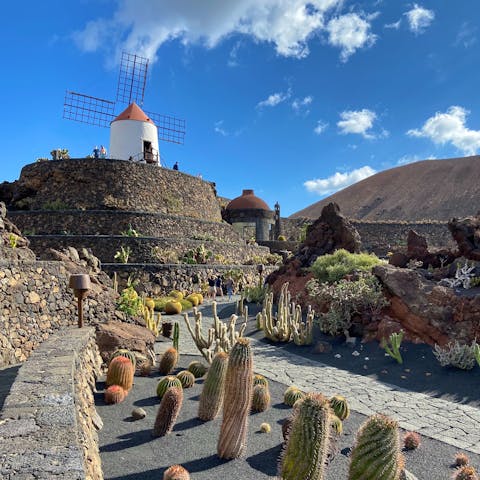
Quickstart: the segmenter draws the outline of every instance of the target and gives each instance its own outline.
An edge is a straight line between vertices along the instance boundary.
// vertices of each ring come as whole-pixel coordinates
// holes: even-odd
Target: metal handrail
[[[129,157],[129,161],[138,162],[143,162],[151,164],[161,164],[160,161],[161,157],[160,156],[160,152],[157,150],[152,148],[152,151],[147,153],[148,152],[140,152],[134,155]]]

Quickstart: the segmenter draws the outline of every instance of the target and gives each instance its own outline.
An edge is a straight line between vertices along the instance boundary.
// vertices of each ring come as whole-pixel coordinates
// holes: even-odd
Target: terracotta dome
[[[242,191],[242,195],[234,199],[227,205],[226,210],[235,210],[254,209],[270,211],[270,209],[266,203],[261,199],[254,195],[254,191],[247,189]]]
[[[112,123],[121,120],[133,120],[151,123],[154,123],[143,111],[134,101],[121,113],[112,121]]]

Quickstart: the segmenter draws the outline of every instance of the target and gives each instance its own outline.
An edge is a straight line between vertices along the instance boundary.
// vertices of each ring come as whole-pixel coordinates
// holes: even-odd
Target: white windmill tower
[[[158,165],[162,165],[159,147],[159,140],[180,144],[184,144],[185,130],[185,120],[170,116],[143,111],[139,105],[143,105],[143,101],[149,60],[140,56],[123,52],[121,62],[117,91],[116,102],[127,104],[127,108],[117,115],[115,113],[116,103],[111,101],[70,91],[66,91],[64,106],[63,118],[104,127],[110,127],[110,158],[116,160],[128,160]]]

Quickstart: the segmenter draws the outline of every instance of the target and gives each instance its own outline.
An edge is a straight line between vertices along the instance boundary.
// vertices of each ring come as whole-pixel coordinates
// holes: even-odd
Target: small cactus
[[[268,387],[261,385],[255,385],[253,389],[252,406],[252,412],[262,412],[268,409],[270,405],[271,399]]]
[[[269,423],[268,423],[265,422],[260,425],[260,432],[263,433],[270,433],[271,431],[271,427]]]
[[[412,450],[416,449],[420,446],[421,442],[421,438],[419,434],[415,432],[407,432],[404,437],[404,448],[407,450]]]
[[[178,360],[178,353],[176,349],[172,347],[169,347],[162,356],[159,366],[159,373],[163,375],[167,375],[172,372],[177,364]]]
[[[156,418],[153,431],[153,436],[158,437],[164,436],[168,434],[172,431],[182,405],[183,399],[183,389],[180,387],[170,387],[163,396]]]
[[[205,365],[198,361],[194,361],[189,364],[188,369],[195,377],[196,379],[200,378],[204,376],[208,369]]]
[[[109,404],[116,404],[121,402],[125,399],[126,393],[124,389],[121,386],[117,385],[111,385],[105,390],[104,397],[106,403]]]
[[[182,304],[177,300],[171,300],[173,301],[168,301],[165,305],[164,310],[167,315],[181,314],[182,310]]]
[[[356,444],[352,449],[348,480],[398,480],[399,477],[404,467],[404,459],[400,452],[398,425],[396,421],[384,415],[377,414],[370,417],[367,420],[360,428],[357,434]]]
[[[133,384],[134,370],[132,362],[124,356],[118,356],[113,358],[109,365],[107,373],[106,384],[107,386],[114,385],[119,385],[127,392],[131,389]]]
[[[454,462],[455,466],[459,467],[468,465],[470,462],[469,456],[463,453],[460,452],[455,455],[455,457]]]
[[[117,349],[112,355],[110,358],[110,362],[114,358],[118,356],[123,356],[130,359],[135,371],[136,365],[136,357],[134,353],[127,349]]]
[[[268,381],[264,376],[259,374],[255,374],[253,380],[253,384],[254,386],[259,385],[263,385],[267,387],[269,386]]]
[[[228,355],[223,352],[219,352],[215,356],[209,369],[200,398],[198,413],[198,417],[204,421],[209,421],[214,419],[219,412],[223,404],[225,379],[228,365]]]
[[[453,476],[453,480],[478,480],[478,476],[474,467],[467,465],[461,467],[457,469]]]
[[[164,480],[190,480],[190,476],[188,471],[183,467],[179,465],[174,465],[170,467],[164,472],[163,479]]]
[[[296,401],[305,397],[305,394],[295,386],[290,386],[292,387],[288,387],[284,394],[284,403],[292,408]]]
[[[188,388],[192,388],[195,383],[195,377],[190,371],[186,370],[180,372],[176,375],[182,384],[183,389]]]
[[[337,417],[342,421],[348,418],[350,414],[350,409],[348,404],[346,398],[340,395],[334,395],[330,400],[330,405],[334,412]]]
[[[331,424],[332,428],[336,433],[341,434],[343,431],[343,424],[340,418],[335,414],[332,415]]]
[[[179,337],[180,333],[179,326],[178,322],[175,322],[173,329],[173,347],[177,352],[178,354],[179,350]]]
[[[170,387],[174,387],[183,388],[181,382],[177,377],[173,376],[166,376],[158,383],[156,391],[158,398],[162,398],[166,392]]]

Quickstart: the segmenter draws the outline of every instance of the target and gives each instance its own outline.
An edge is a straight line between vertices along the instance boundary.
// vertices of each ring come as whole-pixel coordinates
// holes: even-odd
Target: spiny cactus
[[[260,425],[260,432],[263,433],[270,433],[271,431],[271,427],[269,423],[268,423],[265,422]]]
[[[454,473],[453,479],[456,480],[478,480],[478,476],[474,467],[468,465],[460,468]]]
[[[282,435],[285,442],[288,440],[288,437],[293,420],[293,416],[289,416],[283,421],[282,426]]]
[[[173,330],[173,347],[178,353],[179,349],[179,334],[180,334],[179,330],[179,326],[178,322],[175,322]]]
[[[123,356],[117,356],[110,362],[107,373],[106,384],[107,386],[114,385],[119,385],[127,392],[131,389],[133,384],[134,370],[132,362],[127,358]]]
[[[215,356],[209,369],[200,398],[198,413],[198,417],[204,421],[209,421],[214,419],[219,412],[223,404],[225,381],[228,363],[228,355],[223,352],[219,352]]]
[[[297,400],[304,398],[305,394],[305,393],[300,390],[295,386],[290,386],[292,387],[288,387],[284,394],[284,403],[292,408],[293,406]]]
[[[253,384],[254,386],[259,385],[263,385],[267,387],[268,387],[268,380],[263,376],[259,374],[255,374],[253,378]]]
[[[166,392],[170,387],[174,387],[183,388],[181,382],[177,377],[173,376],[166,376],[158,383],[156,391],[158,398],[162,398]]]
[[[334,412],[337,417],[342,421],[348,418],[350,414],[350,409],[346,398],[340,395],[336,395],[329,399],[330,405]]]
[[[111,385],[105,390],[104,397],[106,403],[109,404],[116,404],[121,402],[125,399],[126,393],[124,389],[121,386],[117,385]]]
[[[463,453],[460,452],[455,455],[454,462],[455,466],[459,467],[462,466],[468,465],[470,462],[469,456]]]
[[[253,384],[253,361],[250,340],[242,337],[238,339],[230,352],[225,383],[225,395],[223,407],[223,419],[217,447],[217,452],[220,458],[229,459],[238,458],[242,455],[246,448],[247,423],[251,408]]]
[[[343,425],[342,421],[334,412],[333,416],[332,414],[331,425],[334,431],[340,434],[343,432]]]
[[[188,369],[195,377],[196,378],[200,378],[204,376],[208,369],[205,365],[198,361],[194,361],[189,364]]]
[[[282,480],[323,480],[329,445],[332,411],[327,398],[317,393],[308,393],[294,410],[292,422],[288,435],[288,439],[282,450],[279,467],[279,475]]]
[[[180,387],[170,387],[164,395],[160,404],[153,430],[153,436],[158,437],[165,436],[171,432],[175,423],[181,408],[183,400],[183,389]]]
[[[168,301],[165,305],[164,309],[166,314],[168,315],[179,314],[182,312],[182,304],[177,300],[171,300],[173,301]]]
[[[176,375],[182,384],[183,389],[184,388],[192,388],[195,383],[195,376],[190,372],[186,370],[180,372]]]
[[[271,399],[268,387],[264,385],[255,385],[253,389],[252,406],[252,412],[262,412],[268,409],[270,405]]]
[[[421,442],[421,438],[419,434],[415,432],[407,432],[404,437],[404,448],[408,450],[412,450],[416,449],[420,446]]]
[[[190,476],[188,471],[183,467],[179,465],[174,465],[170,467],[164,472],[163,479],[164,480],[190,480]]]
[[[129,359],[130,359],[135,371],[136,365],[136,357],[134,353],[127,349],[117,349],[112,355],[110,358],[110,361],[117,357],[118,356],[123,356]]]
[[[159,366],[159,373],[163,375],[168,375],[174,369],[177,364],[178,360],[178,353],[176,349],[170,346],[164,353],[161,358]]]
[[[404,460],[400,451],[398,425],[396,421],[384,415],[377,414],[368,418],[366,422],[361,426],[357,434],[356,443],[351,454],[351,460],[349,470],[349,480],[398,480],[401,473],[404,467]]]

